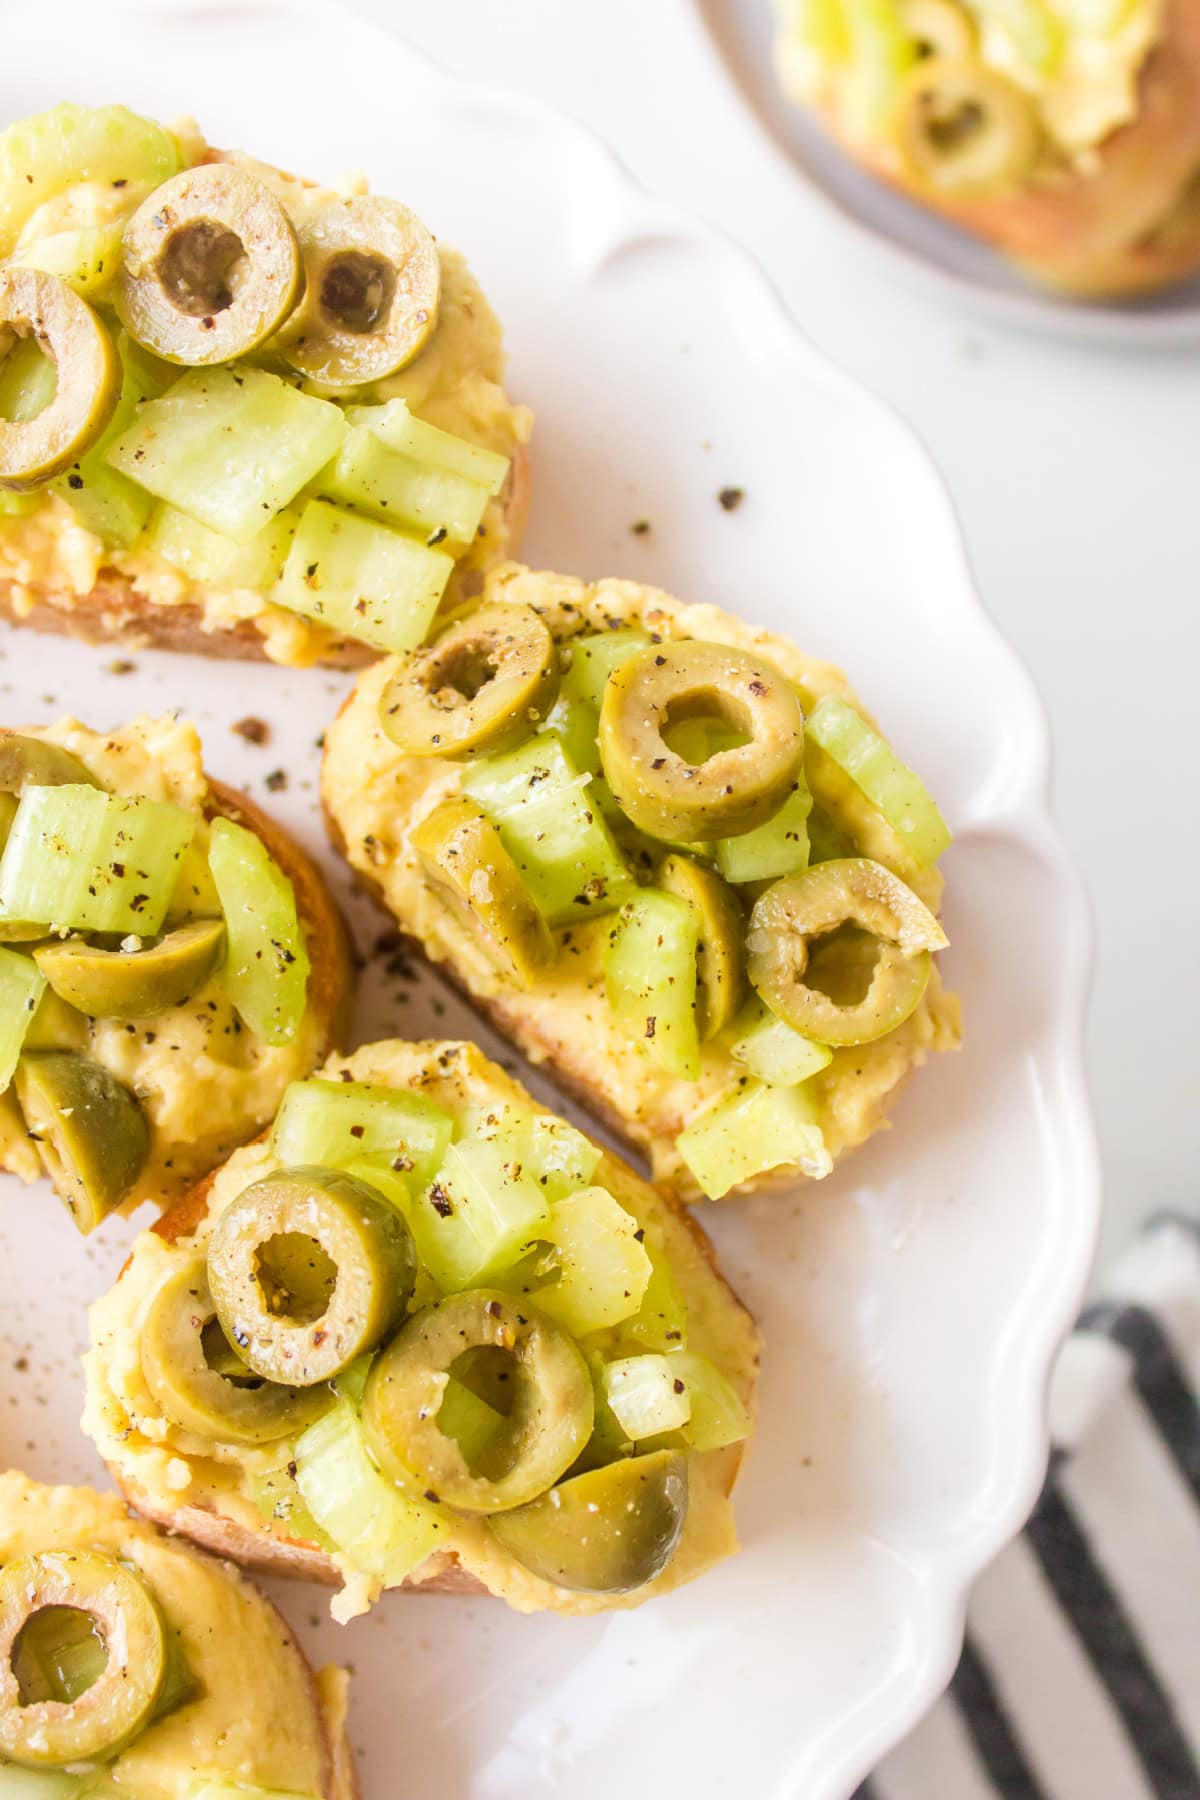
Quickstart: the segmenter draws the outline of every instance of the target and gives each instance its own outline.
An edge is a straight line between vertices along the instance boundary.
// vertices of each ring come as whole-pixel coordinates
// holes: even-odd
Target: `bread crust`
[[[954,200],[907,180],[888,157],[873,153],[847,134],[834,106],[817,109],[850,154],[899,191],[994,245],[1040,282],[1082,298],[1115,298],[1151,292],[1184,278],[1200,266],[1200,0],[1165,0],[1161,33],[1139,71],[1137,115],[1098,144],[1084,168],[1045,171],[1009,193]]]

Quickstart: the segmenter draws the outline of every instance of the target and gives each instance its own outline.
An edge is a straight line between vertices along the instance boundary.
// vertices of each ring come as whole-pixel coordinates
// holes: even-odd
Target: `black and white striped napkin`
[[[1060,1355],[1051,1390],[1052,1459],[1045,1486],[1027,1529],[985,1572],[971,1597],[963,1656],[946,1697],[854,1796],[854,1800],[1200,1800],[1200,1223],[1172,1216],[1155,1219],[1115,1271],[1110,1297],[1089,1307]]]

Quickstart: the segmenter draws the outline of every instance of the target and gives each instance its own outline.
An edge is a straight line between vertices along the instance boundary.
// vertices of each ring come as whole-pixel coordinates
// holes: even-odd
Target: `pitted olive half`
[[[462,1511],[490,1514],[528,1503],[551,1487],[584,1449],[593,1428],[593,1389],[586,1362],[569,1335],[533,1307],[500,1292],[479,1290],[453,1295],[414,1315],[373,1364],[364,1394],[363,1420],[371,1450],[383,1470],[404,1486],[413,1483]],[[489,1403],[496,1407],[507,1397],[504,1426],[478,1458],[469,1463],[456,1439],[442,1429],[437,1418],[450,1375],[471,1384],[470,1365],[477,1362],[497,1378],[488,1385]]]
[[[122,263],[112,298],[125,329],[141,345],[172,364],[209,365],[229,361],[249,351],[273,334],[294,309],[301,290],[302,266],[295,231],[282,205],[263,182],[241,169],[223,164],[208,164],[180,172],[156,189],[128,221],[122,247]]]
[[[303,1429],[330,1405],[328,1389],[304,1389],[276,1384],[230,1362],[231,1349],[221,1330],[203,1257],[195,1257],[167,1280],[154,1297],[142,1328],[141,1363],[144,1378],[164,1416],[181,1429],[214,1441],[249,1444],[264,1443]]]
[[[931,191],[954,197],[977,195],[1009,188],[1024,180],[1033,169],[1039,154],[1039,130],[1032,100],[1001,74],[968,55],[956,58],[933,57],[919,62],[904,83],[895,107],[893,136],[908,175]]]
[[[97,1061],[71,1051],[29,1051],[21,1056],[14,1078],[15,1092],[29,1132],[48,1175],[82,1233],[88,1234],[125,1199],[142,1170],[149,1147],[149,1126],[134,1094]]]
[[[697,1021],[701,1042],[709,1041],[731,1021],[740,1006],[745,989],[744,960],[745,922],[736,898],[717,870],[682,854],[673,854],[664,861],[654,885],[690,903],[700,920],[700,935],[697,959]]]
[[[426,881],[462,926],[474,936],[497,971],[522,989],[531,989],[539,973],[552,963],[556,950],[554,938],[494,825],[466,796],[455,796],[436,807],[415,827],[410,837]]]
[[[87,785],[97,787],[102,785],[78,758],[52,741],[3,730],[0,734],[0,792],[20,796],[27,786]]]
[[[0,1572],[0,1756],[27,1767],[49,1768],[113,1757],[137,1735],[151,1719],[167,1672],[167,1636],[160,1609],[142,1575],[113,1558],[90,1550],[52,1551],[14,1558]],[[95,1641],[85,1660],[96,1676],[72,1699],[51,1697],[58,1681],[44,1672],[55,1660],[53,1638],[57,1635],[63,1648],[84,1648],[78,1626],[90,1621]]]
[[[366,1183],[340,1171],[315,1167],[282,1170],[248,1186],[217,1218],[208,1245],[209,1287],[224,1331],[252,1370],[269,1380],[306,1388],[329,1379],[372,1348],[404,1317],[416,1280],[418,1258],[403,1215]]]
[[[93,309],[60,278],[30,269],[0,268],[0,358],[6,355],[17,338],[32,336],[57,369],[55,394],[35,416],[21,422],[0,418],[0,488],[21,491],[34,488],[71,466],[103,432],[113,413],[120,390],[120,364],[112,338]]]
[[[437,325],[442,270],[436,244],[425,226],[407,207],[382,197],[364,196],[332,201],[299,229],[306,284],[305,297],[274,346],[297,369],[314,380],[336,387],[354,386],[378,380],[407,365],[422,349]]]
[[[591,1593],[628,1593],[649,1583],[666,1567],[681,1537],[687,1514],[688,1487],[686,1455],[667,1449],[618,1461],[563,1481],[526,1506],[495,1517],[491,1529],[514,1558],[538,1577],[570,1590]]]
[[[107,950],[93,946],[81,937],[41,944],[33,953],[36,963],[56,995],[90,1018],[136,1019],[154,1016],[181,1004],[202,985],[215,966],[225,943],[225,928],[222,920],[196,920],[180,927],[139,951]]]
[[[803,753],[803,714],[794,691],[775,668],[754,654],[724,645],[691,641],[655,645],[628,658],[607,680],[601,711],[599,742],[604,773],[622,810],[641,830],[666,841],[694,842],[739,835],[759,826],[777,810],[791,790]],[[734,727],[747,740],[692,764],[670,747],[665,734],[683,719],[710,718]]]
[[[513,747],[531,734],[553,707],[559,684],[558,658],[552,634],[537,613],[527,606],[499,603],[482,607],[451,625],[434,643],[411,654],[386,686],[380,704],[380,721],[387,736],[408,754],[463,758]]]
[[[866,858],[827,861],[775,883],[755,904],[747,938],[749,981],[773,1012],[805,1037],[834,1046],[871,1042],[900,1025],[916,1009],[930,977],[932,952],[948,942],[938,921],[894,873]],[[839,957],[836,941],[831,945],[827,986],[817,986],[822,941],[848,926],[855,929],[844,956]],[[850,991],[835,992],[840,976]]]

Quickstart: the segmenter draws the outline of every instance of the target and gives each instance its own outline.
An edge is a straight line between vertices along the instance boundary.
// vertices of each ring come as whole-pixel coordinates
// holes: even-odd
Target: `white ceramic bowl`
[[[1047,729],[1029,679],[978,605],[944,488],[908,430],[824,363],[798,335],[757,271],[724,241],[634,189],[602,147],[546,108],[450,82],[382,33],[322,6],[53,3],[7,10],[0,110],[7,119],[67,97],[201,116],[211,137],[319,176],[359,164],[469,254],[507,326],[513,390],[538,410],[532,562],[653,579],[688,598],[719,601],[845,663],[904,754],[928,777],[958,835],[947,860],[948,975],[964,994],[967,1049],[926,1069],[901,1102],[894,1127],[821,1187],[705,1214],[729,1272],[764,1325],[767,1347],[760,1432],[739,1493],[744,1553],[686,1591],[635,1613],[582,1622],[516,1617],[496,1603],[394,1597],[345,1633],[321,1622],[322,1594],[280,1585],[280,1600],[316,1654],[349,1657],[357,1667],[353,1719],[368,1800],[419,1790],[425,1800],[610,1800],[616,1770],[629,1793],[839,1800],[927,1706],[953,1667],[969,1580],[1023,1518],[1043,1471],[1046,1370],[1080,1293],[1097,1216],[1097,1170],[1079,1062],[1090,931],[1078,884],[1047,815]],[[285,765],[291,782],[267,800],[309,844],[322,843],[314,806],[315,738],[346,686],[342,677],[140,654],[134,673],[109,674],[104,652],[12,632],[3,637],[3,722],[48,718],[67,708],[100,723],[143,709],[186,708],[206,732],[209,769],[262,797],[265,774]],[[0,1455],[47,1479],[99,1475],[77,1425],[84,1302],[114,1278],[132,1228],[118,1225],[81,1245],[49,1191],[0,1191],[0,1348],[10,1403],[0,1413]],[[472,1033],[473,1019],[432,984],[397,985],[376,964],[365,983],[360,1033]],[[252,749],[228,728],[249,711],[272,722],[271,745]],[[716,503],[725,484],[746,490],[737,512]],[[357,911],[365,946],[379,925]]]

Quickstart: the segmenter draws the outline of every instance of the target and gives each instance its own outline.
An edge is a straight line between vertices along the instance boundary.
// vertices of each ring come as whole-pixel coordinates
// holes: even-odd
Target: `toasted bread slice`
[[[356,1800],[359,1790],[345,1729],[346,1675],[338,1668],[313,1671],[283,1615],[234,1568],[161,1535],[153,1526],[130,1516],[116,1496],[78,1487],[45,1487],[12,1470],[0,1474],[0,1563],[25,1555],[89,1550],[116,1557],[146,1577],[199,1689],[185,1709],[155,1719],[121,1754],[113,1768],[122,1787],[146,1800],[163,1800],[179,1791],[178,1781],[193,1776],[307,1794],[318,1800]]]
[[[379,719],[381,695],[397,664],[393,658],[366,671],[326,734],[321,791],[330,833],[367,888],[393,916],[403,936],[502,1033],[564,1089],[649,1161],[654,1180],[669,1183],[687,1198],[699,1198],[699,1187],[675,1145],[681,1130],[743,1075],[722,1037],[702,1047],[700,1079],[692,1082],[660,1071],[617,1026],[604,995],[602,930],[613,916],[566,930],[572,946],[525,991],[499,975],[468,925],[426,883],[412,839],[413,829],[434,807],[458,790],[465,766],[446,757],[406,755],[384,734]],[[802,654],[795,647],[712,606],[686,605],[657,590],[613,579],[591,583],[513,566],[490,575],[484,600],[523,603],[538,611],[557,639],[636,624],[666,639],[697,638],[759,652],[814,696],[831,693],[853,698],[841,672]],[[902,1083],[931,1051],[953,1048],[958,1042],[958,1003],[944,992],[935,969],[923,999],[905,1023],[878,1041],[839,1050],[811,1085],[820,1096],[825,1143],[834,1160],[879,1130]],[[938,871],[916,868],[880,816],[864,817],[858,851],[893,867],[935,913],[943,885]],[[742,1183],[730,1192],[741,1193],[797,1181],[804,1172],[792,1163]]]
[[[268,1444],[258,1453],[189,1436],[165,1419],[142,1375],[140,1337],[148,1308],[164,1279],[206,1244],[212,1221],[250,1182],[279,1166],[268,1140],[241,1149],[140,1236],[115,1287],[92,1307],[84,1423],[121,1490],[141,1514],[248,1568],[345,1586],[339,1617],[361,1611],[378,1590],[348,1559],[291,1530],[279,1507],[266,1517],[250,1492],[257,1472],[287,1465],[292,1441]],[[736,1548],[730,1496],[742,1461],[743,1443],[688,1454],[690,1501],[682,1538],[664,1572],[632,1594],[603,1596],[571,1591],[534,1576],[505,1552],[480,1518],[456,1517],[444,1542],[403,1579],[404,1590],[452,1593],[491,1593],[523,1611],[589,1612],[633,1604],[691,1579]],[[708,1239],[668,1190],[652,1188],[611,1152],[602,1151],[592,1179],[634,1217],[684,1299],[688,1348],[711,1358],[752,1415],[760,1344],[754,1323],[721,1274]],[[322,1076],[416,1090],[452,1110],[505,1108],[545,1115],[525,1090],[471,1043],[403,1043],[395,1039],[328,1062]]]
[[[107,733],[95,733],[71,720],[31,731],[69,749],[118,792],[137,793],[141,780],[152,794],[193,808],[205,819],[226,818],[254,832],[291,883],[310,959],[306,1017],[291,1044],[277,1048],[254,1042],[231,1062],[210,1051],[218,1027],[206,1027],[200,1015],[206,1009],[214,1018],[219,1001],[207,986],[177,1008],[128,1028],[122,1021],[88,1020],[86,1045],[64,1041],[62,1047],[84,1049],[139,1095],[150,1126],[150,1147],[142,1172],[121,1205],[126,1213],[147,1200],[161,1210],[270,1120],[289,1081],[305,1075],[346,1038],[353,995],[353,959],[345,924],[321,872],[293,838],[253,802],[202,772],[200,742],[193,728],[170,716],[160,721],[140,720]],[[0,1107],[0,1166],[30,1182],[45,1174],[10,1091]]]

